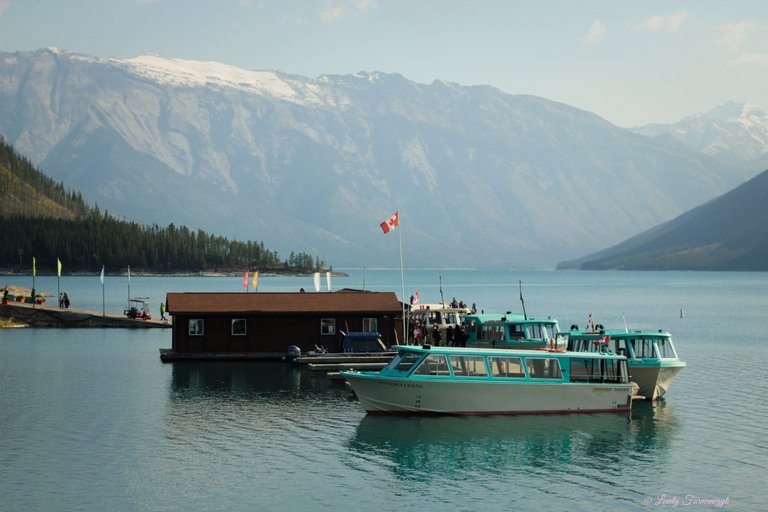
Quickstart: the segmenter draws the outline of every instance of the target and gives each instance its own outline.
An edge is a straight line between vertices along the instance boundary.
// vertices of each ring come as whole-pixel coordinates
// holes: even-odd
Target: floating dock
[[[0,318],[8,319],[18,324],[24,324],[31,327],[84,328],[170,328],[173,320],[149,320],[131,319],[122,314],[106,312],[100,312],[70,308],[61,308],[44,304],[31,304],[16,302],[0,304]]]

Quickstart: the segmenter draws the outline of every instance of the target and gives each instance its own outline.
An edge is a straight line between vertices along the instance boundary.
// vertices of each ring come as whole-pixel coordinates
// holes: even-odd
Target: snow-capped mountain
[[[379,230],[379,223],[399,209],[406,266],[551,267],[558,261],[604,248],[672,217],[743,182],[754,174],[727,167],[709,156],[619,128],[590,113],[538,97],[507,94],[489,86],[463,86],[438,80],[425,86],[395,74],[369,72],[340,76],[301,77],[273,71],[249,71],[218,63],[143,56],[131,59],[97,58],[54,49],[0,54],[0,134],[47,174],[112,212],[143,223],[180,224],[239,239],[256,239],[284,254],[297,250],[316,254],[334,266],[398,266],[397,243]]]
[[[689,116],[674,124],[653,124],[633,129],[638,133],[654,137],[667,137],[683,144],[692,150],[716,157],[725,163],[731,165],[747,164],[768,154],[768,114],[757,106],[745,103],[728,102],[708,112]],[[754,170],[764,170],[758,165]]]

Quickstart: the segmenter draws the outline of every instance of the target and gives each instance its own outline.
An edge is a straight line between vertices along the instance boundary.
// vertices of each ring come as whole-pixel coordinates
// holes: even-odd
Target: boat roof
[[[574,352],[543,350],[508,349],[488,348],[475,348],[453,347],[425,345],[394,345],[392,349],[400,351],[406,351],[418,353],[434,353],[452,355],[479,355],[484,356],[488,355],[495,356],[512,356],[561,357],[570,358],[574,357],[579,358],[589,357],[624,358],[624,356],[608,353],[591,352],[587,353],[581,352]]]
[[[351,312],[400,314],[401,306],[394,292],[349,292],[256,292],[252,293],[234,292],[168,292],[167,297],[168,310],[173,314],[196,314],[200,313],[213,314],[246,313],[254,314],[305,313],[347,313]]]
[[[631,330],[605,329],[598,331],[572,330],[568,331],[569,336],[592,337],[598,338],[608,336],[612,338],[625,338],[648,337],[669,337],[671,336],[670,332],[660,330],[656,331],[640,330]]]
[[[556,319],[549,317],[545,319],[541,319],[533,317],[527,317],[521,314],[505,313],[483,313],[479,314],[470,314],[465,316],[465,319],[469,319],[474,318],[484,323],[494,322],[495,323],[559,323]]]

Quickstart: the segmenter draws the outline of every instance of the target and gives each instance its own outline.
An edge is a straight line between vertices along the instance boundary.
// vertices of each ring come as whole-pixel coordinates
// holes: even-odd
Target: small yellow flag
[[[60,277],[61,277],[62,265],[59,258],[57,258],[57,276]]]
[[[256,270],[253,274],[252,281],[252,287],[255,289],[259,288],[258,287],[258,276],[259,272],[257,271]]]
[[[36,260],[34,256],[32,258],[32,275],[33,277],[36,276]]]

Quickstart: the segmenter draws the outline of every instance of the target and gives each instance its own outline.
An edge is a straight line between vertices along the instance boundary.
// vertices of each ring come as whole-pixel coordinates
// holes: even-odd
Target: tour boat
[[[399,352],[388,365],[379,371],[345,371],[341,373],[355,393],[363,408],[369,413],[441,414],[464,415],[624,412],[631,410],[633,391],[637,386],[629,382],[626,357],[607,353],[571,353],[561,349],[523,350],[423,346],[394,346]]]
[[[573,329],[568,333],[567,351],[596,353],[602,351],[626,356],[631,380],[639,386],[638,394],[648,400],[656,401],[665,394],[674,378],[686,365],[677,355],[669,332],[662,332],[615,330],[600,329],[595,331],[584,331]]]
[[[440,345],[453,345],[453,333],[458,325],[461,325],[463,316],[471,312],[470,308],[462,307],[454,307],[445,302],[434,304],[422,304],[412,305],[408,315],[408,322],[413,327],[417,322],[426,329],[421,334],[422,340],[428,340],[434,343],[433,330],[436,325],[440,333]],[[410,336],[411,341],[417,341],[412,339],[412,332]]]
[[[565,338],[560,334],[557,320],[551,318],[539,319],[508,312],[504,314],[468,314],[463,317],[463,328],[466,334],[466,347],[476,347],[510,349],[533,349],[541,347],[564,348]]]

